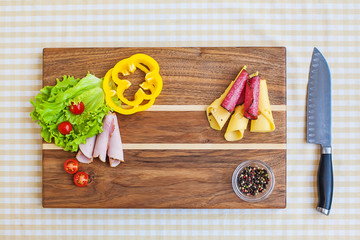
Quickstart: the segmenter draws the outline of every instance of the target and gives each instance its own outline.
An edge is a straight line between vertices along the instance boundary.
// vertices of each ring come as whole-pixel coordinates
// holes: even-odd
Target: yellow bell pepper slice
[[[105,97],[107,104],[115,111],[127,115],[146,110],[147,109],[154,104],[156,97],[158,97],[162,89],[163,85],[162,79],[159,73],[159,64],[151,57],[144,54],[136,54],[128,58],[124,59],[120,61],[111,69],[106,74],[103,83],[103,88],[106,96]],[[145,81],[140,84],[140,87],[135,94],[133,101],[128,100],[124,95],[124,91],[130,87],[131,83],[127,80],[123,80],[119,78],[119,73],[126,76],[134,72],[137,68],[145,73]],[[128,105],[124,107],[117,105],[112,99],[114,92],[123,104]],[[110,82],[113,81],[117,86],[116,91],[110,87]],[[146,94],[143,90],[149,90],[151,94]],[[142,104],[145,100],[148,103]]]

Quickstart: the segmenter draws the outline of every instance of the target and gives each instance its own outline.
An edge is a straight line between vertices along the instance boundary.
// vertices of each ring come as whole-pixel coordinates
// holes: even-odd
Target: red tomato
[[[83,102],[80,102],[77,104],[72,103],[69,108],[72,113],[76,115],[78,115],[82,113],[83,112],[85,107]]]
[[[64,168],[67,173],[72,174],[76,173],[78,171],[79,165],[78,161],[74,159],[68,159],[64,164]]]
[[[72,130],[72,126],[70,122],[66,121],[65,122],[61,122],[58,126],[58,129],[61,134],[65,135],[69,134]]]
[[[74,178],[74,182],[77,186],[82,187],[86,186],[89,180],[89,177],[87,173],[83,172],[79,172],[75,174]]]

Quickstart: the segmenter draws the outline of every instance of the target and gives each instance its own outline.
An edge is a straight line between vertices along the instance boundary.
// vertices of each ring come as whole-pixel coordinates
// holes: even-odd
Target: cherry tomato
[[[84,110],[85,107],[83,102],[79,102],[78,104],[72,103],[69,108],[72,113],[76,115],[77,115],[81,114]]]
[[[66,160],[64,164],[64,168],[67,173],[72,174],[76,173],[78,171],[79,165],[78,161],[74,159],[69,159],[67,160]]]
[[[86,186],[89,180],[89,177],[87,173],[83,172],[79,172],[74,175],[74,182],[77,186],[82,187]]]
[[[63,121],[65,122],[61,122],[58,126],[58,129],[61,134],[65,135],[69,134],[72,130],[72,126],[70,122],[66,121]]]

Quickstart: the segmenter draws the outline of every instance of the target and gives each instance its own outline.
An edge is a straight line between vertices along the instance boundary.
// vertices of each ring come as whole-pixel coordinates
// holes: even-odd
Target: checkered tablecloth
[[[0,0],[0,136],[0,239],[89,239],[220,239],[360,239],[360,113],[359,109],[360,97],[360,2],[347,0],[339,1],[263,1],[256,0],[242,3],[238,1],[215,1],[183,0],[126,1],[106,0],[90,1]],[[36,95],[42,84],[42,48],[47,47],[109,47],[139,46],[287,46],[287,100],[288,106],[287,125],[288,129],[287,178],[287,208],[282,210],[253,210],[111,209],[43,209],[41,205],[41,140],[39,127],[31,121],[29,114],[32,108],[29,99]],[[330,66],[332,74],[333,102],[333,159],[335,179],[334,197],[331,215],[327,217],[314,211],[317,201],[316,174],[319,157],[319,146],[306,144],[305,111],[307,80],[312,51],[315,45],[324,54]]]

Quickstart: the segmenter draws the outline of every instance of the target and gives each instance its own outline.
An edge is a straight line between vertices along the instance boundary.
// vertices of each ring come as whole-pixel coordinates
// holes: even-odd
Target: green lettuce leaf
[[[40,92],[35,98],[30,100],[34,108],[30,114],[33,120],[37,122],[41,127],[41,135],[47,143],[54,141],[56,145],[63,148],[67,151],[77,152],[79,143],[86,143],[86,139],[102,132],[102,121],[104,116],[108,113],[110,109],[105,102],[105,95],[102,89],[102,80],[91,74],[87,74],[87,76],[81,79],[77,79],[71,76],[64,76],[61,82],[58,78],[56,86],[47,86],[40,90]],[[68,107],[73,103],[83,102],[85,107],[84,113],[78,115],[72,114]],[[63,135],[58,131],[57,126],[64,121],[69,121],[72,125],[73,130],[67,135]]]

